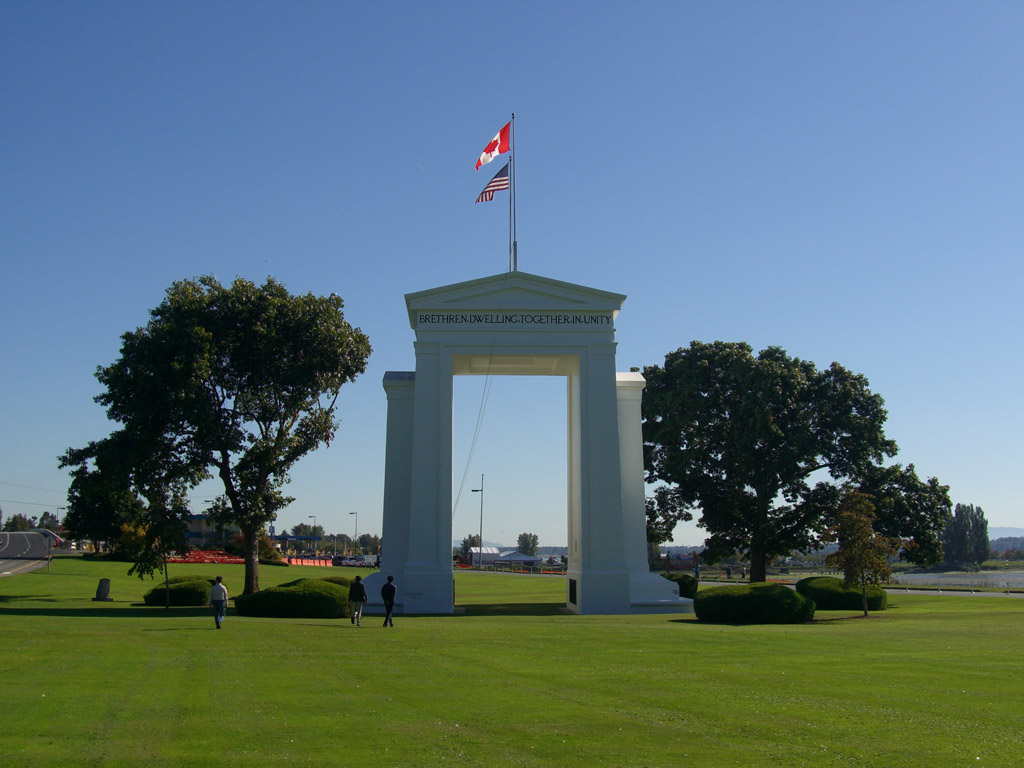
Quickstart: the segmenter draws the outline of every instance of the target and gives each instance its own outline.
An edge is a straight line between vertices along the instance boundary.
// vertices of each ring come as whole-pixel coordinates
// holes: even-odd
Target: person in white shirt
[[[215,582],[210,589],[208,599],[208,604],[214,608],[215,621],[217,629],[220,629],[223,621],[226,615],[228,600],[228,593],[226,588],[222,583],[222,576],[217,576]]]

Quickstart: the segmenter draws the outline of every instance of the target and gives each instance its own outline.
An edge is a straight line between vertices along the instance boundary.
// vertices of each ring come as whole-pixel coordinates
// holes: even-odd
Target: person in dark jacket
[[[386,609],[386,614],[383,627],[393,626],[392,615],[394,608],[397,589],[394,583],[394,577],[390,575],[387,578],[387,583],[381,587],[381,596]]]
[[[349,588],[349,601],[352,611],[351,618],[351,622],[361,627],[361,618],[364,605],[367,601],[367,595],[365,587],[362,583],[361,577],[357,575],[354,581]]]

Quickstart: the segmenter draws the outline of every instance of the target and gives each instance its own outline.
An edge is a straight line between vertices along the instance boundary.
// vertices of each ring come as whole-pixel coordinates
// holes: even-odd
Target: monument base
[[[692,600],[679,597],[677,584],[653,573],[633,573],[617,569],[602,571],[584,569],[567,571],[567,611],[578,614],[598,614],[613,615],[663,613],[689,613],[693,611]]]
[[[410,564],[402,574],[394,574],[398,593],[394,614],[398,615],[409,614],[436,614],[449,615],[453,613],[454,605],[454,585],[453,574],[427,570],[418,571]],[[380,589],[386,582],[386,576],[382,570],[367,576],[363,581],[367,592],[368,602],[363,611],[373,615],[384,614],[383,602],[380,596]]]
[[[677,584],[655,573],[648,572],[630,574],[630,612],[635,614],[652,613],[693,613],[693,601],[688,598],[680,597]]]

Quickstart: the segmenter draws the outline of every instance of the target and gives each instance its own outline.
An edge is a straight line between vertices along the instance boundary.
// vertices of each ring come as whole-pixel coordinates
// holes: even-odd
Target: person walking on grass
[[[362,582],[361,577],[357,575],[349,588],[349,601],[352,611],[351,622],[361,627],[361,618],[364,605],[367,601],[367,595],[365,587]]]
[[[216,627],[219,630],[226,615],[228,600],[228,593],[226,587],[223,585],[221,576],[217,576],[214,583],[209,590],[208,600],[208,604],[214,608],[214,615]]]
[[[381,587],[381,596],[385,606],[386,612],[383,627],[393,627],[392,615],[394,608],[397,589],[394,583],[394,576],[388,575],[386,584]]]

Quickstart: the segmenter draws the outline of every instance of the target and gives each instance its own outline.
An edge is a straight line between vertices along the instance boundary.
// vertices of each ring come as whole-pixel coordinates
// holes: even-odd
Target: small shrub
[[[698,591],[699,581],[689,574],[679,573],[671,573],[666,577],[670,580],[678,583],[680,597],[693,599]]]
[[[244,616],[280,618],[337,618],[349,615],[348,592],[346,587],[319,579],[302,579],[248,595],[240,595],[235,598],[235,606],[238,614]]]
[[[796,589],[800,594],[814,601],[819,610],[863,610],[863,603],[861,589],[856,587],[845,587],[843,580],[833,577],[808,577],[797,582]],[[882,587],[874,585],[867,588],[868,610],[873,611],[885,610],[887,606],[887,593]]]
[[[754,583],[711,588],[699,592],[694,599],[694,610],[698,620],[721,623],[744,624],[803,623],[813,619],[815,605],[813,601],[782,585],[763,583]]]
[[[290,565],[288,562],[280,558],[276,559],[269,559],[260,557],[258,561],[260,565],[275,566],[282,566],[286,567]]]
[[[202,579],[194,579],[186,581],[169,582],[169,604],[173,606],[200,606],[205,605],[210,587],[210,582]],[[149,606],[162,606],[166,605],[165,585],[161,584],[147,591],[143,598],[145,604]]]

